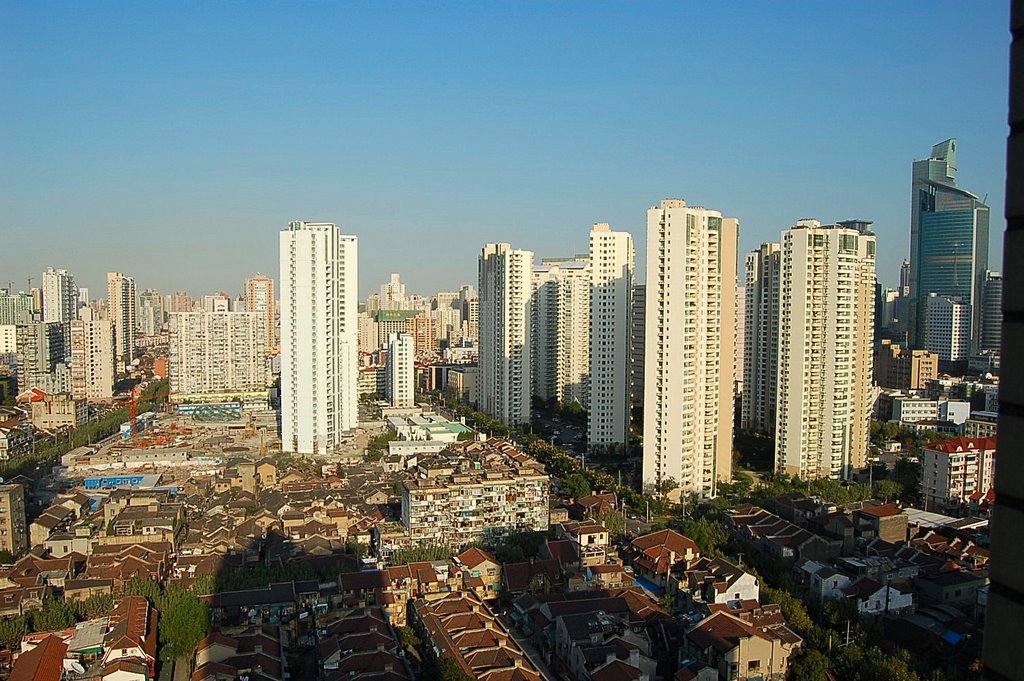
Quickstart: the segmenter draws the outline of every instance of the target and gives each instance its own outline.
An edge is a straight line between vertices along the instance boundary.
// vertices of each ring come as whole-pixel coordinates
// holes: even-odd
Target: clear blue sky
[[[240,292],[244,277],[259,270],[277,277],[277,233],[291,218],[334,222],[360,238],[360,295],[366,295],[397,270],[413,291],[429,292],[476,280],[476,256],[484,242],[505,240],[547,258],[585,251],[590,224],[601,220],[634,233],[642,261],[646,208],[669,196],[717,209],[741,220],[741,252],[752,249],[801,217],[874,219],[879,237],[879,277],[891,285],[908,250],[910,163],[946,137],[959,137],[959,184],[988,198],[993,210],[991,268],[1000,270],[1006,124],[1008,2],[534,2],[354,3],[318,2],[2,2],[0,6],[0,279],[22,282],[50,265],[68,268],[98,295],[108,269],[135,275],[139,289]]]

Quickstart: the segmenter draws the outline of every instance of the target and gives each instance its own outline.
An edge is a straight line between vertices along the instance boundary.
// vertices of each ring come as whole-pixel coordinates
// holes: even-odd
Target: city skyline
[[[2,11],[0,59],[7,73],[0,94],[20,107],[8,111],[0,196],[8,245],[0,255],[0,275],[20,289],[50,266],[73,272],[78,283],[98,292],[108,270],[136,276],[139,289],[239,292],[255,271],[276,276],[276,233],[291,220],[330,221],[362,240],[360,299],[398,271],[412,291],[427,293],[474,281],[477,251],[482,243],[513,241],[545,258],[585,253],[590,224],[606,221],[631,234],[644,251],[643,210],[664,197],[680,196],[697,205],[726,205],[742,222],[739,252],[749,252],[800,218],[873,220],[879,237],[879,275],[884,285],[895,286],[900,261],[909,255],[908,166],[938,141],[955,136],[960,144],[958,180],[995,206],[1001,205],[1007,33],[1004,4],[933,4],[925,16],[911,7],[863,7],[854,12],[815,3],[744,11],[652,5],[643,13],[607,5],[598,13],[576,6],[503,8],[481,13],[462,6],[435,13],[411,7],[397,17],[377,8],[282,10],[278,7],[181,9],[64,6],[73,20],[52,25],[38,8],[7,6]],[[958,83],[958,92],[917,86],[937,30],[956,25],[959,51],[943,64],[945,81]],[[650,21],[696,20],[705,30],[669,47],[652,44],[647,34]],[[321,46],[266,57],[256,45],[298,38]],[[801,47],[809,34],[832,38],[828,50]],[[45,240],[33,228],[40,204],[48,206]],[[29,40],[44,23],[56,51]],[[762,58],[786,44],[799,45],[778,62]],[[999,263],[1001,243],[993,239],[990,263]],[[455,37],[443,31],[453,21],[462,27]],[[663,153],[647,151],[656,139]]]

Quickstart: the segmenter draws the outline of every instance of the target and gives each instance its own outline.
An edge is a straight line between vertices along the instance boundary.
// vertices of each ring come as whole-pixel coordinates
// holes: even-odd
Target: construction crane
[[[129,420],[131,437],[134,438],[138,433],[138,427],[137,420],[139,395],[137,395],[137,386],[133,386],[131,393],[131,398],[129,406]],[[163,397],[169,397],[169,390],[164,390],[145,397],[146,401]]]

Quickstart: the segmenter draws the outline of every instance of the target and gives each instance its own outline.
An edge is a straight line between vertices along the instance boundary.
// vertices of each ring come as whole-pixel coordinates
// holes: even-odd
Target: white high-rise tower
[[[776,430],[776,470],[805,478],[826,477],[845,478],[865,463],[872,402],[872,358],[874,327],[875,237],[871,232],[834,225],[822,225],[816,220],[801,220],[783,234],[781,255]]]
[[[108,294],[108,302],[107,315],[113,325],[115,352],[115,365],[120,372],[126,370],[133,360],[135,344],[137,300],[136,287],[134,279],[121,273],[111,272],[107,274]]]
[[[329,453],[338,445],[341,433],[356,426],[358,418],[357,363],[357,242],[356,236],[340,235],[335,224],[294,221],[280,235],[281,329],[281,373],[282,447],[284,451],[305,454]]]
[[[591,287],[590,304],[591,329],[589,334],[591,375],[588,426],[588,446],[602,448],[625,445],[629,439],[629,406],[631,327],[631,298],[634,285],[635,253],[631,233],[612,231],[607,223],[595,223],[590,234]]]
[[[687,206],[682,199],[667,199],[648,211],[644,402],[643,478],[645,487],[657,489],[664,483],[677,483],[677,492],[715,496],[718,482],[731,480],[733,413],[733,380],[738,220],[704,208]]]
[[[78,288],[75,284],[73,276],[63,269],[59,270],[48,268],[43,274],[42,281],[43,303],[43,321],[69,323],[77,318],[78,299],[79,293]]]
[[[773,433],[776,425],[779,318],[779,291],[781,267],[781,249],[778,243],[763,243],[759,249],[746,254],[745,283],[745,319],[740,321],[745,327],[745,351],[742,360],[742,399],[741,428],[767,434]]]
[[[391,333],[388,338],[388,349],[386,369],[386,396],[393,407],[412,407],[415,403],[415,347],[413,335],[404,333]]]
[[[485,245],[479,260],[479,387],[478,398],[481,410],[508,425],[529,424],[531,413],[531,284],[534,254],[530,251],[515,250],[507,243]]]

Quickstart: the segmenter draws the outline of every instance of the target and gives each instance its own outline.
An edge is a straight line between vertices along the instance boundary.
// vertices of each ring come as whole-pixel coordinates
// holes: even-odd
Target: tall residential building
[[[766,434],[774,433],[776,425],[779,325],[779,291],[781,271],[781,246],[774,243],[763,243],[758,250],[746,254],[745,273],[745,352],[743,356],[743,391],[740,423],[742,428]]]
[[[412,407],[415,403],[415,345],[413,336],[404,333],[398,334],[392,333],[388,339],[387,362],[385,367],[386,383],[386,396],[392,407]]]
[[[65,269],[55,270],[51,267],[44,272],[42,278],[43,304],[43,321],[68,323],[77,318],[78,300],[79,291],[74,281],[74,277]]]
[[[635,276],[635,252],[631,233],[613,230],[605,223],[595,223],[590,234],[590,332],[589,336],[590,380],[587,447],[594,449],[628,445],[630,432],[630,404],[629,400],[632,296]]]
[[[38,388],[46,392],[68,392],[71,388],[71,373],[66,361],[70,353],[65,343],[69,341],[68,325],[60,322],[36,322],[16,325],[16,353],[18,390],[21,392],[31,388]]]
[[[194,301],[191,295],[184,291],[180,291],[173,294],[168,295],[165,300],[165,312],[169,314],[177,312],[192,312],[194,309]]]
[[[506,243],[484,245],[479,261],[479,362],[480,370],[478,399],[482,411],[511,426],[529,423],[531,415],[531,286],[534,254],[530,251],[516,250]]]
[[[384,310],[400,310],[411,309],[406,297],[406,286],[400,282],[400,275],[396,273],[392,273],[390,277],[390,281],[380,287],[379,309]]]
[[[71,367],[72,395],[77,399],[102,400],[113,398],[114,390],[114,351],[113,328],[110,320],[94,318],[90,308],[82,308],[81,318],[71,322]]]
[[[26,519],[25,498],[24,488],[19,484],[5,484],[0,486],[0,551],[5,551],[17,557],[29,548],[28,537],[28,527]]]
[[[120,371],[126,370],[133,360],[135,344],[137,295],[134,278],[126,276],[122,273],[110,272],[107,276],[108,304],[107,315],[113,324],[115,348],[115,358],[116,368]]]
[[[927,297],[925,333],[923,340],[924,348],[930,352],[937,354],[940,360],[946,362],[957,362],[967,360],[971,353],[972,308],[960,298],[932,294]]]
[[[998,272],[990,271],[986,273],[982,299],[982,320],[980,350],[990,350],[999,351],[1001,344],[1002,310],[1002,275]]]
[[[245,311],[247,312],[259,314],[263,320],[267,350],[277,347],[277,328],[275,310],[274,280],[266,275],[258,274],[247,278],[245,285]]]
[[[635,284],[632,291],[631,308],[630,357],[630,400],[631,422],[642,428],[643,418],[645,342],[646,296],[646,284]]]
[[[937,354],[922,350],[906,349],[888,339],[882,339],[874,364],[874,379],[877,385],[887,388],[903,390],[924,390],[930,382],[938,377],[939,358]]]
[[[188,313],[173,313],[170,318],[169,367],[170,391],[179,401],[197,398],[205,394],[227,394],[266,393],[265,342],[264,318],[258,313],[236,312],[192,312]]]
[[[358,422],[357,242],[356,236],[340,235],[335,224],[294,221],[280,234],[282,447],[284,451],[307,454],[329,453],[338,445],[342,432],[354,428]]]
[[[643,442],[643,482],[646,489],[671,481],[679,484],[679,492],[715,496],[718,482],[731,480],[733,417],[733,339],[736,286],[738,220],[704,208],[687,206],[682,199],[667,199],[648,210],[647,225],[644,433]]]
[[[915,161],[913,165],[910,288],[912,298],[911,313],[910,343],[912,347],[921,347],[926,334],[927,305],[930,294],[958,297],[971,308],[971,329],[972,349],[977,349],[981,336],[982,296],[988,262],[990,208],[975,195],[956,186],[956,139],[949,139],[934,146],[928,159]]]
[[[829,477],[845,479],[865,464],[872,403],[872,359],[876,239],[872,233],[835,225],[822,225],[816,220],[801,220],[783,234],[781,263],[776,441],[776,470],[805,478]]]
[[[538,265],[534,265],[532,277],[533,302],[531,310],[532,320],[531,362],[533,395],[564,405],[576,403],[586,410],[588,397],[588,384],[590,372],[590,352],[589,341],[591,314],[590,287],[590,262],[585,256],[571,259],[545,259]]]
[[[746,311],[746,286],[737,286],[735,299],[736,305],[734,316],[734,397],[741,398],[742,394],[744,363],[746,340],[745,325]]]
[[[90,295],[88,287],[78,287],[78,307],[88,307],[90,303]]]
[[[0,294],[0,325],[12,325],[22,323],[27,323],[33,320],[33,314],[37,310],[34,306],[32,296],[23,292],[17,293]]]
[[[152,336],[160,333],[164,324],[164,297],[157,291],[153,289],[145,289],[139,296],[139,328],[144,335]]]

